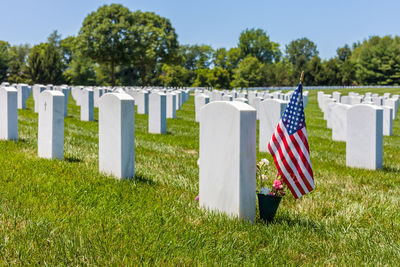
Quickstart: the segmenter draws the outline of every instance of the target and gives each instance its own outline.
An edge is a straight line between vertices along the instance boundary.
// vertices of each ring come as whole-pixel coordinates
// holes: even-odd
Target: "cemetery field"
[[[65,120],[64,161],[40,159],[37,155],[38,116],[33,111],[33,99],[28,99],[28,110],[18,110],[19,141],[0,141],[0,264],[69,265],[87,264],[100,265],[164,264],[207,265],[301,265],[399,265],[400,258],[400,119],[395,119],[393,129],[394,136],[384,137],[383,169],[376,171],[346,168],[345,143],[332,141],[331,132],[327,127],[317,103],[317,91],[310,91],[309,103],[305,111],[316,190],[296,201],[289,193],[282,201],[273,223],[268,225],[257,219],[254,224],[201,210],[194,200],[198,193],[198,147],[199,127],[195,121],[194,96],[177,111],[177,119],[167,119],[168,134],[163,135],[149,134],[147,128],[147,115],[135,115],[135,157],[136,179],[119,181],[98,172],[98,114],[95,108],[95,122],[80,122],[79,108],[70,96],[68,110],[69,115]],[[357,89],[361,93],[367,92],[400,94],[400,89]],[[258,152],[257,160],[267,157],[272,163],[272,156]]]

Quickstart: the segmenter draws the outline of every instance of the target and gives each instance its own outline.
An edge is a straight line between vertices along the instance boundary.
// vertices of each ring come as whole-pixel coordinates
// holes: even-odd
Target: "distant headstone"
[[[94,98],[93,91],[94,90],[85,88],[81,91],[80,102],[81,108],[80,112],[81,121],[93,121],[94,119]]]
[[[198,122],[200,121],[200,110],[202,107],[210,102],[210,97],[204,94],[200,94],[195,97],[195,121]]]
[[[395,111],[396,109],[396,101],[397,101],[399,100],[391,99],[387,98],[389,99],[384,99],[383,101],[383,105],[386,106],[390,107],[392,108],[394,112],[393,113],[393,119],[396,119],[397,117],[397,115]]]
[[[29,88],[27,84],[19,84],[17,85],[18,97],[18,109],[26,109],[26,101],[29,97],[30,96],[30,92]]]
[[[167,118],[176,118],[176,101],[177,95],[174,93],[167,93],[166,99],[167,103],[166,102],[167,108]]]
[[[95,88],[94,91],[94,107],[99,107],[99,101],[101,97],[103,94],[103,89],[99,88]]]
[[[137,113],[140,114],[148,114],[149,104],[149,92],[146,90],[142,90],[136,94],[136,98],[135,99],[137,107]]]
[[[356,96],[352,95],[354,96],[350,96],[350,104],[353,105],[354,105],[362,103],[363,99],[361,96]]]
[[[100,171],[113,175],[118,178],[130,178],[135,176],[135,107],[134,100],[130,95],[121,93],[109,93],[101,96],[99,103],[99,167]]]
[[[18,138],[18,91],[13,87],[0,87],[0,139],[7,140],[17,140]]]
[[[382,106],[383,112],[383,135],[386,136],[392,136],[393,132],[393,115],[394,110],[392,107],[386,106]]]
[[[179,91],[174,91],[175,94],[176,92],[177,97],[176,106],[176,110],[180,110],[183,103],[182,102],[182,92],[178,90]]]
[[[240,102],[248,104],[248,99],[244,98],[237,98],[232,101]]]
[[[332,109],[331,112],[330,118],[332,130],[332,140],[337,141],[346,141],[347,129],[347,110],[352,106],[346,104],[336,103]]]
[[[233,99],[234,98],[230,95],[227,94],[223,95],[222,100],[225,101],[232,101]]]
[[[287,102],[277,99],[266,99],[260,103],[259,108],[259,152],[267,152],[268,150],[267,146],[285,110],[287,105]]]
[[[32,90],[33,98],[35,103],[34,104],[34,112],[37,113],[39,112],[39,102],[40,104],[39,98],[40,94],[47,88],[42,85],[38,85],[34,84]]]
[[[337,103],[340,103],[341,101],[341,93],[336,91],[332,93],[332,98],[336,100]]]
[[[167,94],[154,92],[150,94],[149,99],[149,112],[148,125],[149,133],[159,134],[163,134],[167,132],[166,111],[166,95]]]
[[[70,91],[71,90],[67,87],[63,87],[62,86],[61,91],[64,95],[64,117],[68,116],[68,103]]]
[[[305,109],[308,103],[309,97],[309,93],[308,91],[304,91],[303,94],[303,106]]]
[[[256,109],[257,113],[258,114],[256,116],[258,121],[259,117],[259,108],[260,104],[264,99],[261,97],[256,96],[255,98],[254,96],[253,103],[253,107]]]
[[[256,175],[256,112],[254,108],[243,103],[232,101],[233,102],[222,101],[210,103],[201,109],[200,122],[200,156],[199,193],[200,197],[199,202],[200,206],[211,210],[225,213],[229,215],[253,221],[255,217],[256,203],[255,195],[256,189],[255,179]]]
[[[63,158],[64,129],[64,96],[61,91],[45,90],[39,96],[39,111],[38,134],[38,156],[43,158],[54,159],[54,158],[61,159]]]
[[[347,125],[346,148],[346,165],[352,167],[365,168],[374,170],[382,167],[383,163],[383,109],[374,105],[361,104],[355,105],[349,108],[347,112]]]

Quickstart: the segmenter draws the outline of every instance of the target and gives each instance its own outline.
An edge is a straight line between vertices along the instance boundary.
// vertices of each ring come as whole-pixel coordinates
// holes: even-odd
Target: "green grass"
[[[33,99],[28,100],[28,109],[19,111],[19,141],[0,141],[0,264],[39,265],[134,265],[138,264],[231,265],[371,265],[399,265],[400,258],[400,122],[395,120],[393,137],[384,137],[384,170],[372,171],[345,167],[345,143],[331,141],[331,131],[327,129],[316,101],[317,91],[312,91],[306,113],[306,119],[316,186],[315,191],[296,201],[290,196],[284,198],[273,223],[268,226],[257,219],[254,224],[201,210],[194,200],[198,192],[198,125],[194,120],[194,102],[192,97],[177,114],[178,118],[167,122],[168,135],[147,134],[147,115],[136,115],[136,179],[119,181],[98,172],[98,122],[80,122],[78,107],[70,100],[69,116],[65,121],[64,161],[37,158],[37,114],[33,113]],[[374,89],[378,93],[388,92],[400,93],[399,89]],[[266,157],[264,153],[258,153],[258,159]],[[359,90],[363,93],[373,89]]]

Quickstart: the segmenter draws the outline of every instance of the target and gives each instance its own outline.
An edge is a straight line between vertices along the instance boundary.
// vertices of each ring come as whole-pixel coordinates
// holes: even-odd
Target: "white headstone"
[[[230,95],[227,94],[223,95],[222,100],[225,101],[232,101],[233,99],[234,98]]]
[[[135,173],[135,107],[134,100],[130,95],[123,93],[109,93],[101,96],[99,103],[99,167],[100,171],[116,176],[118,178],[129,178],[134,177]]]
[[[135,99],[137,107],[137,113],[140,114],[148,114],[149,104],[149,92],[145,90],[141,90],[140,92],[136,93],[136,97]]]
[[[259,152],[267,152],[268,150],[267,146],[285,110],[287,105],[287,102],[277,99],[266,99],[260,103],[259,108]]]
[[[263,98],[256,96],[258,97],[254,97],[253,100],[253,104],[252,106],[256,109],[257,113],[257,121],[259,118],[259,108],[260,104],[263,100]]]
[[[34,102],[34,112],[37,113],[39,112],[39,102],[40,104],[39,98],[40,94],[47,88],[42,85],[34,85],[32,89],[33,96]]]
[[[167,132],[166,117],[166,95],[167,94],[154,92],[150,94],[149,99],[149,116],[148,121],[149,133],[162,134]]]
[[[166,106],[167,104],[167,118],[176,118],[176,101],[177,95],[174,93],[167,93],[167,101]]]
[[[70,91],[70,89],[66,87],[62,87],[61,90],[61,91],[64,95],[64,115],[65,117],[68,116],[68,103]]]
[[[336,91],[332,93],[333,100],[334,98],[338,104],[339,103],[341,102],[341,94],[340,92],[336,92]]]
[[[101,97],[103,94],[103,89],[99,88],[95,88],[94,91],[94,107],[99,107],[99,101]]]
[[[254,220],[256,205],[256,179],[256,113],[255,109],[248,105],[240,102],[234,102],[220,101],[208,104],[201,109],[200,122],[200,179],[199,184],[200,206],[212,210],[221,212],[244,219]]]
[[[26,101],[29,97],[30,95],[30,91],[28,87],[28,85],[24,84],[19,84],[17,85],[18,97],[18,109],[26,109]]]
[[[200,94],[195,97],[195,121],[198,122],[200,121],[200,111],[202,107],[210,102],[210,97],[204,94]]]
[[[383,161],[383,109],[373,105],[359,104],[349,108],[347,112],[347,126],[346,149],[346,165],[352,167],[365,168],[374,170],[382,167]]]
[[[393,132],[393,115],[394,109],[391,107],[386,106],[382,106],[383,110],[383,135],[386,136],[392,136]]]
[[[332,129],[332,139],[335,141],[346,141],[347,129],[347,110],[352,106],[346,104],[336,103],[333,108],[332,108],[330,117]]]
[[[305,109],[308,103],[309,96],[309,92],[308,91],[304,91],[303,94],[303,105],[304,109]],[[290,99],[289,100],[290,102]]]
[[[64,97],[63,93],[59,91],[45,90],[39,96],[39,111],[38,134],[38,156],[43,158],[54,159],[52,158],[63,159],[64,128]]]
[[[18,107],[17,103],[18,97],[18,91],[13,87],[0,87],[0,139],[7,140],[18,140]]]
[[[94,90],[85,88],[81,92],[80,99],[81,111],[80,109],[81,120],[84,121],[93,121],[94,119],[94,98],[93,91]]]
[[[182,92],[178,90],[179,91],[175,91],[173,92],[177,94],[176,109],[176,110],[180,110],[183,103],[182,102]]]
[[[396,110],[396,100],[394,99],[384,99],[383,101],[383,105],[386,106],[388,106],[392,108],[393,110],[394,111]],[[396,119],[397,118],[396,113],[396,112],[393,112],[393,119]]]
[[[237,98],[232,101],[240,102],[248,104],[248,99],[244,98]]]

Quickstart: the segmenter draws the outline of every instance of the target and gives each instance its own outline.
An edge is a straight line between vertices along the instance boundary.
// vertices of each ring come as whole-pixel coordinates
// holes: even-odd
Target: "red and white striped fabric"
[[[282,117],[277,126],[277,128],[268,144],[268,149],[273,157],[276,166],[280,175],[285,183],[296,199],[309,192],[315,189],[313,173],[310,157],[306,128],[303,104],[302,89],[302,85],[300,83],[292,96],[290,101]]]

